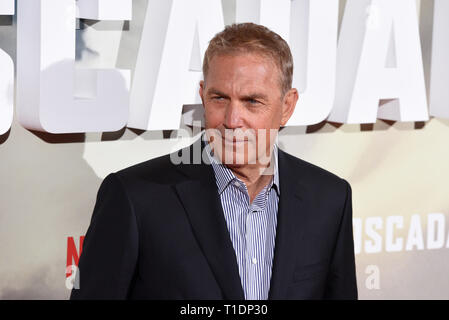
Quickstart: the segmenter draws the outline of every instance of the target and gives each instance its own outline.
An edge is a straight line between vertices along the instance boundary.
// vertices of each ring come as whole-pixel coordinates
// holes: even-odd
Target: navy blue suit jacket
[[[79,289],[72,290],[70,299],[244,299],[236,258],[223,213],[212,167],[206,163],[173,165],[169,154],[133,166],[108,175],[101,184],[79,262]],[[325,170],[295,157],[279,149],[278,160],[281,193],[279,201],[275,249],[269,299],[357,299],[357,292],[352,226],[351,188],[348,182]],[[193,154],[194,147],[201,149],[205,146],[199,139],[190,146],[180,150],[178,154]]]

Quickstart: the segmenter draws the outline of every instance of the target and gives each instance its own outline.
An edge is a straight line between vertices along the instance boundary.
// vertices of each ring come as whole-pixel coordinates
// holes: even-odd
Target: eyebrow
[[[213,94],[221,96],[227,98],[229,98],[229,96],[219,90],[214,88],[211,88],[207,90],[207,95],[211,95]]]
[[[245,100],[250,100],[257,99],[268,100],[267,96],[265,94],[261,93],[252,93],[254,94],[250,94],[239,97],[240,99]],[[216,94],[225,98],[229,98],[230,97],[226,94],[217,89],[213,88],[210,88],[207,92],[208,95]]]
[[[247,95],[241,97],[241,99],[246,100],[258,100],[256,99],[264,100],[268,100],[266,95],[259,93],[256,93]]]

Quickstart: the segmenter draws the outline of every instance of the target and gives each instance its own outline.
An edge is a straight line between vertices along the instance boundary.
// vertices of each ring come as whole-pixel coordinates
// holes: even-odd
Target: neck
[[[228,166],[232,171],[236,177],[243,181],[247,187],[250,198],[250,204],[257,195],[265,186],[269,184],[274,174],[274,164],[272,159],[268,165],[253,164],[249,165],[235,166]]]
[[[272,177],[274,172],[271,172],[269,169],[270,165],[266,166],[262,166],[255,164],[257,165],[228,166],[236,176],[247,184],[254,184],[259,181],[268,180]]]

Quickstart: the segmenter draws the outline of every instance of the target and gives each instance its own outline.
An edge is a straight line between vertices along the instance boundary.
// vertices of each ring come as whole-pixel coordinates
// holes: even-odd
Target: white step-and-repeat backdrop
[[[101,181],[109,173],[175,150],[189,144],[200,132],[191,129],[191,123],[203,119],[198,90],[203,54],[210,38],[228,23],[250,21],[266,25],[283,36],[290,44],[295,62],[294,83],[300,93],[297,108],[286,128],[280,132],[279,146],[288,152],[333,172],[350,181],[353,192],[354,232],[359,293],[360,299],[449,299],[449,192],[449,0],[188,0],[17,0],[0,0],[0,299],[66,299],[70,294],[72,265],[76,265]]]

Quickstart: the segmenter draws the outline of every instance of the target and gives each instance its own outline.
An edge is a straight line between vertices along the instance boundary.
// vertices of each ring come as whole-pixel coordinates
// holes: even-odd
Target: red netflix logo
[[[79,282],[80,276],[78,267],[79,259],[81,255],[83,246],[84,236],[80,236],[78,250],[77,249],[74,238],[69,236],[67,239],[67,252],[66,275],[66,287],[70,290],[74,288],[79,290]]]

